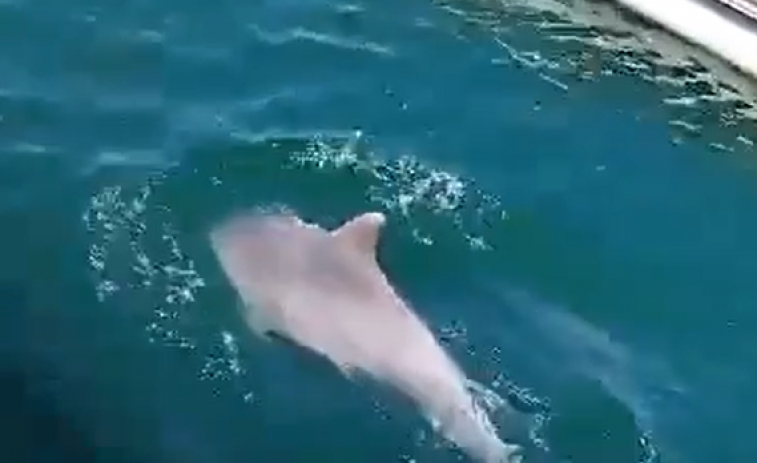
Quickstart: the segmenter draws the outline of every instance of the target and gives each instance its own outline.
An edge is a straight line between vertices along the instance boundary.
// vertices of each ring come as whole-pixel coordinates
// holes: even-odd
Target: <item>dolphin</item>
[[[502,442],[487,414],[476,402],[469,389],[467,377],[438,342],[426,324],[397,293],[378,263],[376,253],[381,231],[387,220],[382,212],[368,212],[358,215],[331,231],[304,221],[293,213],[245,212],[223,220],[210,231],[211,246],[226,275],[241,299],[245,321],[253,332],[264,340],[277,336],[323,356],[350,379],[359,373],[391,386],[411,399],[434,429],[474,459],[483,463],[502,463],[521,462],[520,446]]]

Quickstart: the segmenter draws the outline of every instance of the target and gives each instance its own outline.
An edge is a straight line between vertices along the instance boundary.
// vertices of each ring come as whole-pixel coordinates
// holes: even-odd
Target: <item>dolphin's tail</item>
[[[499,438],[497,430],[490,420],[488,412],[503,405],[503,400],[493,393],[487,394],[485,388],[476,386],[438,344],[432,342],[423,349],[418,348],[412,360],[421,359],[421,361],[405,361],[400,364],[399,370],[384,375],[393,379],[401,390],[412,396],[423,415],[436,432],[479,463],[521,463],[521,446],[505,443]]]
[[[517,445],[505,443],[498,437],[495,429],[484,412],[480,410],[473,411],[457,409],[449,411],[447,416],[431,419],[432,423],[440,434],[481,463],[521,463],[521,448]]]
[[[495,426],[491,422],[485,409],[477,404],[468,390],[459,382],[460,387],[450,394],[435,395],[442,401],[431,400],[433,403],[427,403],[423,406],[425,414],[435,430],[445,438],[453,443],[470,456],[482,463],[521,463],[522,459],[520,446],[503,442],[498,436]]]

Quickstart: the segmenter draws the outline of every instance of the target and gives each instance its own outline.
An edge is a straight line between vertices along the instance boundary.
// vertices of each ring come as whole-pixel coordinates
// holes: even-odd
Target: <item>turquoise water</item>
[[[527,462],[757,462],[753,436],[757,317],[757,287],[751,284],[757,265],[757,171],[750,85],[661,34],[595,3],[452,1],[335,1],[114,2],[11,0],[0,3],[0,184],[3,387],[3,462],[305,462],[467,461],[442,442],[398,396],[372,384],[347,382],[323,362],[285,345],[259,343],[240,322],[234,295],[209,250],[205,233],[218,219],[240,208],[288,207],[328,227],[356,213],[379,209],[390,217],[379,255],[388,273],[470,375],[509,402],[519,413],[494,413],[502,434],[527,446]]]

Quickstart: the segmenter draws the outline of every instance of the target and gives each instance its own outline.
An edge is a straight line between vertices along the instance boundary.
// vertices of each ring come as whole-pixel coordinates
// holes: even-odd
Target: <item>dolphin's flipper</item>
[[[244,317],[249,327],[257,337],[265,341],[271,341],[273,337],[274,331],[272,326],[261,312],[256,308],[242,302],[240,302],[240,307],[243,311]]]
[[[363,252],[373,255],[377,246],[381,229],[386,222],[386,218],[384,214],[380,212],[368,212],[355,217],[330,233],[339,240],[348,243]]]

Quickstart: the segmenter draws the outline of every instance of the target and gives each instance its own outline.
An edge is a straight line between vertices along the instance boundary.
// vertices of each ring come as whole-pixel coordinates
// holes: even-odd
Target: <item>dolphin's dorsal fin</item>
[[[334,237],[343,242],[347,243],[359,250],[373,255],[377,246],[381,229],[386,222],[386,218],[384,214],[380,212],[369,212],[357,216],[350,220],[331,232]]]

